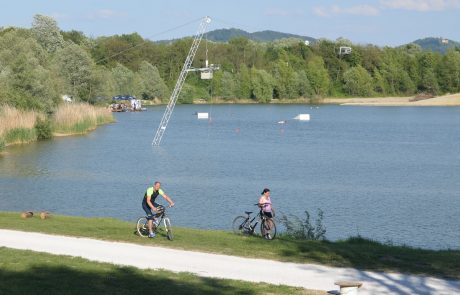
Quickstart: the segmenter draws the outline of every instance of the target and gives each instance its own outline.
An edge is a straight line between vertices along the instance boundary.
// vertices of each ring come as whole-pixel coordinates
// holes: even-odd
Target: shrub
[[[49,139],[52,137],[51,122],[47,119],[45,119],[37,118],[37,120],[34,127],[35,127],[38,141],[39,140],[44,140]]]
[[[280,220],[282,224],[286,229],[286,235],[294,239],[305,240],[325,240],[326,229],[323,224],[324,215],[322,210],[318,208],[318,215],[314,226],[310,219],[310,213],[305,209],[305,219],[302,221],[299,217],[292,215],[290,217],[283,215]]]

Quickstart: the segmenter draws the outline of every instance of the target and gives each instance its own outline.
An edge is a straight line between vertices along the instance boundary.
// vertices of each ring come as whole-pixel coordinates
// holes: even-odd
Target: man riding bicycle
[[[142,203],[142,209],[147,213],[148,227],[149,233],[148,238],[154,238],[155,234],[153,231],[153,223],[155,220],[155,226],[158,226],[157,221],[154,216],[158,213],[161,213],[164,207],[159,204],[155,202],[156,198],[160,195],[168,202],[170,207],[174,206],[174,203],[169,196],[165,194],[161,188],[161,182],[156,181],[152,187],[148,187],[144,195]]]

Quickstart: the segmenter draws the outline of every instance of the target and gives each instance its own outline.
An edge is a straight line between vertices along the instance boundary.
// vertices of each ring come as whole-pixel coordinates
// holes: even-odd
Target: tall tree
[[[114,83],[114,87],[115,87],[114,91],[118,94],[132,94],[135,90],[134,82],[135,82],[134,78],[134,73],[126,67],[120,64],[116,64],[118,65],[114,67],[111,72]]]
[[[87,102],[91,96],[90,91],[93,65],[93,61],[88,53],[83,48],[71,42],[56,52],[55,63],[57,70],[64,78],[66,82],[66,93],[72,95],[75,99],[79,99]]]
[[[252,94],[255,99],[259,102],[268,103],[273,97],[273,93],[275,82],[271,75],[264,70],[259,70],[255,68],[251,68],[251,78]]]
[[[32,31],[39,44],[47,51],[51,53],[64,46],[64,40],[56,21],[52,17],[36,14],[34,18],[32,25]]]
[[[324,63],[323,59],[319,56],[315,56],[308,62],[307,67],[307,74],[315,95],[323,97],[328,93],[330,84],[330,78],[326,69]]]
[[[349,69],[345,72],[343,76],[344,82],[344,88],[348,93],[352,95],[363,96],[371,96],[373,93],[373,82],[372,78],[366,70],[362,66],[358,65]]]
[[[168,89],[164,81],[160,76],[159,72],[157,68],[146,61],[143,61],[140,66],[140,68],[138,72],[140,81],[139,87],[137,91],[141,96],[144,99],[162,98],[164,100],[168,93]]]

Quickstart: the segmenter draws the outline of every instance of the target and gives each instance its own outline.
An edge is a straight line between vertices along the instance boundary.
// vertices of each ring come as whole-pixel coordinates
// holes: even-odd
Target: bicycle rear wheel
[[[149,233],[148,227],[147,223],[148,221],[146,217],[143,217],[139,218],[136,224],[136,226],[137,234],[142,237],[147,237]]]
[[[276,235],[276,225],[272,219],[264,219],[261,224],[261,229],[260,227],[262,237],[263,237],[268,240],[272,240],[275,239]]]
[[[249,233],[250,231],[248,227],[248,222],[246,217],[242,216],[237,216],[234,220],[232,226],[233,232],[236,234],[240,234]]]
[[[169,240],[173,240],[173,236],[171,223],[169,218],[167,217],[166,217],[163,219],[166,231],[167,237]]]

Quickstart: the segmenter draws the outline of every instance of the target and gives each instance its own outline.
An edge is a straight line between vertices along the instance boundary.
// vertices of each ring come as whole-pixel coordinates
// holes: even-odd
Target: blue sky
[[[93,37],[137,32],[145,38],[153,40],[169,39],[192,35],[196,32],[200,18],[209,15],[213,20],[208,30],[233,27],[252,32],[263,30],[271,30],[333,40],[343,36],[355,43],[397,46],[425,37],[442,37],[460,42],[460,0],[377,0],[373,1],[355,0],[326,0],[320,1],[296,0],[227,0],[165,0],[161,1],[133,0],[80,0],[76,1],[54,0],[31,0],[25,1],[17,0],[4,2],[0,11],[0,26],[17,26],[30,28],[34,14],[43,14],[55,18],[62,30],[77,30]]]

